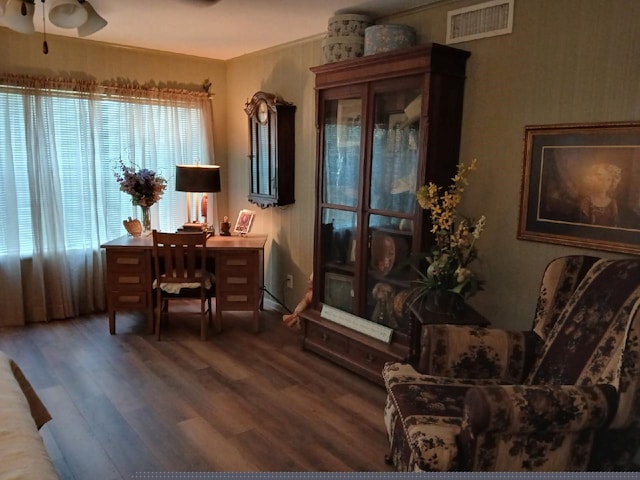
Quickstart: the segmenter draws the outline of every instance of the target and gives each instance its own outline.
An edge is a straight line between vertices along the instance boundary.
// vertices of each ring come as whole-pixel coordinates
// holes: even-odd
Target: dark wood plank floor
[[[385,390],[309,352],[301,351],[297,334],[281,324],[280,315],[264,311],[262,315],[263,328],[259,334],[251,333],[250,315],[225,313],[224,331],[201,342],[197,316],[179,314],[164,328],[162,342],[144,333],[144,320],[136,315],[118,314],[116,336],[109,335],[106,314],[17,328],[0,328],[0,348],[17,361],[54,418],[40,430],[61,479],[126,479],[140,471],[391,471],[383,460],[388,444],[382,418]]]

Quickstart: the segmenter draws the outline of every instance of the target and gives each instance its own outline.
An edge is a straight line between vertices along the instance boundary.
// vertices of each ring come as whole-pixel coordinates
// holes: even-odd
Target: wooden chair
[[[205,314],[208,314],[209,324],[212,323],[211,299],[215,294],[215,276],[207,270],[207,258],[206,233],[163,233],[153,230],[153,254],[155,277],[153,287],[156,293],[155,327],[157,339],[160,340],[161,319],[163,311],[168,315],[168,302],[173,299],[200,298],[201,339],[205,341],[207,324]]]

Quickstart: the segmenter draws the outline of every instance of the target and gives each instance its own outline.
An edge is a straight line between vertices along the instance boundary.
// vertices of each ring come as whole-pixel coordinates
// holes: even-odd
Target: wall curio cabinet
[[[313,298],[311,307],[302,313],[303,348],[316,352],[376,382],[382,382],[381,371],[385,362],[406,360],[411,340],[411,328],[406,297],[416,272],[406,262],[411,253],[426,251],[431,241],[427,216],[414,199],[416,189],[428,181],[447,186],[458,163],[466,63],[469,52],[437,44],[431,44],[327,64],[311,68],[316,76],[317,143],[317,194],[315,232]],[[375,338],[362,329],[327,319],[325,304],[351,318],[391,328],[390,341]]]

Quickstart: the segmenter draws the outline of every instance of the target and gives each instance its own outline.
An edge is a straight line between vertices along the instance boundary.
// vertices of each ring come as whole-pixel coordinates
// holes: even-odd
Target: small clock
[[[269,113],[268,110],[268,106],[265,100],[261,100],[258,104],[257,111],[257,119],[259,123],[265,125],[268,121],[268,117]]]
[[[263,208],[288,205],[294,203],[294,170],[295,138],[294,127],[296,106],[273,94],[260,91],[254,94],[251,100],[246,103],[244,110],[248,117],[250,158],[249,174],[249,201]]]

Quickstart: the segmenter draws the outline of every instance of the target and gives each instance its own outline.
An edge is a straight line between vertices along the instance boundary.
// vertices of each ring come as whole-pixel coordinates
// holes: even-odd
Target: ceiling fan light
[[[81,4],[85,9],[87,11],[88,17],[87,21],[85,23],[78,27],[78,34],[81,38],[92,34],[98,31],[103,28],[107,25],[107,21],[99,15],[91,5],[86,1]]]
[[[51,23],[61,28],[78,28],[86,22],[88,17],[88,11],[76,0],[52,0],[48,15]]]
[[[32,34],[35,30],[33,20],[35,8],[34,3],[25,2],[24,5],[28,15],[22,15],[23,1],[21,0],[8,0],[4,8],[4,25],[17,32],[27,34]]]

